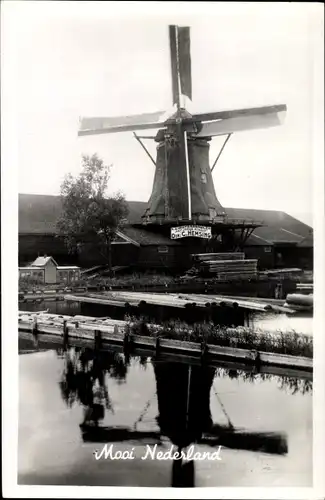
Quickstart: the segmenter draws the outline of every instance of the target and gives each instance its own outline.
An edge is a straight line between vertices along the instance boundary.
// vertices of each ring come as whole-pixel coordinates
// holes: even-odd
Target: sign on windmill
[[[196,237],[205,239],[209,239],[212,237],[211,228],[211,227],[195,225],[191,226],[185,226],[171,227],[171,239],[178,239],[186,237]]]
[[[272,127],[281,124],[281,118],[286,109],[285,104],[253,108],[191,114],[185,108],[186,102],[192,99],[190,40],[190,27],[169,26],[171,66],[172,100],[175,112],[168,116],[165,111],[120,117],[83,118],[80,123],[79,136],[120,132],[133,131],[136,138],[155,165],[155,172],[152,191],[143,219],[144,224],[182,224],[186,225],[201,222],[213,223],[226,221],[226,214],[216,195],[212,175],[212,171],[231,135],[236,132]],[[209,156],[210,140],[216,136],[225,136],[225,141],[212,167],[210,167]],[[158,143],[156,162],[140,139],[153,139]],[[135,130],[159,129],[156,136],[137,136]],[[222,214],[221,220],[216,221],[216,214]],[[176,234],[181,234],[177,228]]]

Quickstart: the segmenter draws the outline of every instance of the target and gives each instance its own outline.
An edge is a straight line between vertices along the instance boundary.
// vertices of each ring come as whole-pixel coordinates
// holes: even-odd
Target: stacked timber
[[[192,254],[192,258],[194,266],[189,274],[194,274],[198,273],[205,276],[212,276],[216,279],[222,281],[235,280],[252,279],[257,277],[257,260],[253,259],[245,259],[245,254],[242,252],[229,252],[225,253],[214,253]]]
[[[302,293],[304,294],[307,293],[313,293],[313,283],[300,283],[296,284],[296,289]]]
[[[192,254],[192,258],[193,262],[198,263],[204,262],[207,261],[228,260],[242,260],[245,258],[245,254],[241,252],[230,252],[226,253],[210,253],[196,254]]]
[[[257,259],[242,259],[230,260],[226,260],[210,260],[204,261],[200,263],[200,272],[205,275],[213,275],[219,280],[247,279],[256,278],[257,274]]]
[[[261,274],[268,276],[275,276],[277,277],[282,276],[287,277],[291,275],[295,276],[296,275],[301,275],[303,272],[301,268],[284,268],[282,269],[271,269],[261,272]]]

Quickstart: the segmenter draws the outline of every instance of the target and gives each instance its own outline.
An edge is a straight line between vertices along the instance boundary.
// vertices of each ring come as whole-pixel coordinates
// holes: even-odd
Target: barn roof
[[[126,226],[121,229],[122,233],[133,240],[137,242],[141,245],[160,245],[164,246],[169,245],[176,246],[180,244],[178,241],[172,240],[166,236],[160,234],[141,227]]]
[[[287,244],[297,244],[301,242],[304,238],[303,236],[299,235],[281,227],[271,226],[265,226],[256,229],[249,239],[250,239],[250,244],[254,245],[258,245]]]
[[[311,235],[309,235],[300,242],[299,242],[298,246],[301,247],[313,247],[313,236]]]
[[[264,238],[265,236],[267,240],[276,241],[278,238],[284,241],[288,237],[290,242],[296,236],[304,238],[312,234],[312,228],[308,225],[302,222],[283,211],[254,209],[230,208],[224,208],[229,218],[237,218],[249,220],[259,220],[263,221],[264,227],[258,228],[252,233]],[[281,236],[276,230],[281,229],[293,233],[292,237],[284,231]]]
[[[56,223],[62,211],[62,204],[60,196],[46,195],[19,194],[19,234],[56,234]],[[147,205],[145,202],[128,201],[129,209],[128,223],[132,224],[141,221],[141,218]]]
[[[268,210],[233,208],[224,208],[230,219],[238,219],[263,221],[266,226],[257,228],[247,241],[247,245],[272,245],[278,243],[298,244],[300,246],[313,246],[312,228],[284,212]],[[44,195],[19,194],[19,234],[56,234],[56,223],[62,209],[60,196]],[[165,236],[154,233],[145,228],[135,228],[128,225],[141,222],[141,218],[147,206],[147,202],[135,201],[129,201],[129,214],[127,220],[128,226],[123,228],[122,232],[129,238],[143,245],[150,244],[164,245],[171,244],[171,240]]]

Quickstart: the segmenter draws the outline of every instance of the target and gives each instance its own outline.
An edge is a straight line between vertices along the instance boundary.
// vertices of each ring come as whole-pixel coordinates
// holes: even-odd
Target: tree
[[[79,252],[84,245],[95,246],[104,257],[111,272],[112,266],[112,255],[111,244],[116,236],[116,232],[129,212],[124,196],[120,193],[110,197],[106,197],[109,177],[111,167],[104,164],[103,160],[95,154],[91,156],[82,155],[82,172],[74,178],[70,172],[61,184],[61,193],[63,212],[57,224],[60,233],[63,237],[67,246],[71,252]]]

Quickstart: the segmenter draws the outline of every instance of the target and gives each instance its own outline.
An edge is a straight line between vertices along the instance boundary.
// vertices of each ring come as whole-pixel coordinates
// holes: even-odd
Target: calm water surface
[[[303,333],[309,335],[313,335],[313,319],[312,315],[308,314],[291,314],[257,313],[252,315],[250,319],[250,326],[257,327],[265,330],[272,331],[280,330],[283,331],[294,331],[298,333]]]
[[[243,372],[218,368],[194,366],[184,363],[173,363],[153,358],[137,357],[127,359],[120,353],[70,349],[58,352],[53,346],[42,346],[45,350],[32,353],[32,342],[20,339],[19,374],[20,391],[19,412],[19,451],[18,480],[20,484],[152,486],[184,485],[207,486],[312,486],[312,402],[310,382],[257,375],[248,375]],[[194,465],[181,468],[171,460],[141,459],[145,454],[147,445],[156,443],[163,452],[170,450],[171,445],[186,446],[195,443],[195,451],[214,451],[221,444],[220,461],[196,461]],[[129,451],[134,448],[135,460],[95,460],[94,451],[102,449],[105,443],[114,443],[114,450]],[[230,422],[236,432],[227,437],[225,431]]]
[[[174,363],[147,357],[125,358],[122,353],[110,351],[100,352],[70,348],[64,353],[60,345],[40,344],[38,353],[31,341],[19,339],[19,379],[20,383],[18,477],[19,484],[74,485],[149,486],[312,486],[312,383],[304,380],[257,375],[228,369],[194,366],[181,362]],[[312,334],[312,317],[265,314],[257,313],[249,316],[249,324],[269,330],[292,330]],[[205,460],[186,463],[171,460],[143,459],[148,445],[158,444],[158,450],[169,451],[172,445],[186,450],[193,442],[196,452],[217,451],[220,444],[220,461]],[[50,301],[46,303],[23,303],[20,308],[24,310],[45,310],[60,314],[104,316],[112,315],[105,309],[91,305]],[[134,460],[95,459],[94,451],[102,449],[107,444],[114,443],[114,451],[130,451],[134,448]]]

